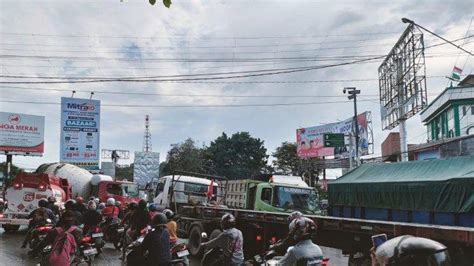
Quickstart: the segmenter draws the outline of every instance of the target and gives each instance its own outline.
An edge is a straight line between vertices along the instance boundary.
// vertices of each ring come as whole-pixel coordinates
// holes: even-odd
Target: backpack
[[[66,232],[62,227],[57,227],[55,230],[57,231],[57,235],[52,245],[51,252],[49,258],[49,265],[54,266],[69,266],[71,262],[71,254],[75,252],[77,246],[76,241],[72,233],[76,228],[75,226],[71,226]]]

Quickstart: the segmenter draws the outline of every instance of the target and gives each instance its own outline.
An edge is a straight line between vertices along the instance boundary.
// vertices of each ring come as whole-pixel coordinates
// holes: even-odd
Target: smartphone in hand
[[[372,238],[372,242],[375,249],[376,249],[382,244],[387,241],[387,235],[385,234],[378,234],[380,235],[375,235],[370,238]]]

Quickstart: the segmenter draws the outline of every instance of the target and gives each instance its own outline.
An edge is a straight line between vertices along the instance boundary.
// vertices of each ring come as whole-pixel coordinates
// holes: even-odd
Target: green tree
[[[172,148],[168,152],[166,161],[160,164],[160,175],[163,176],[172,174],[175,171],[202,172],[204,167],[205,163],[203,156],[203,150],[195,145],[195,141],[188,137],[184,142],[176,144],[171,144]]]
[[[272,155],[276,160],[273,160],[272,164],[276,172],[280,174],[289,175],[301,175],[300,159],[297,155],[297,147],[296,143],[282,142],[281,146],[277,147],[275,151]]]
[[[117,166],[115,170],[115,176],[118,180],[122,180],[125,179],[131,181],[133,181],[133,175],[134,167],[133,163],[128,166]]]
[[[25,171],[22,168],[18,167],[13,164],[11,166],[10,172],[11,170],[11,175],[10,173],[11,178],[13,178],[20,172]],[[6,162],[2,162],[1,164],[0,162],[0,168],[3,174],[4,172],[5,174],[6,166]]]
[[[207,164],[216,174],[225,176],[231,179],[245,178],[249,178],[267,171],[267,162],[268,156],[262,140],[251,137],[248,132],[238,132],[229,137],[224,133],[211,142],[210,146],[206,148],[204,157],[207,159]]]

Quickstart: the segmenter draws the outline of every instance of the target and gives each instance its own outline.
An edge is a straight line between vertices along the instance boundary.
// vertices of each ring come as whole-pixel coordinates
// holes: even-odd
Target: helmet
[[[97,203],[95,204],[100,204],[100,199],[98,198],[94,198],[94,201]]]
[[[142,201],[141,199],[138,203],[138,209],[144,209],[142,210],[146,209],[147,205],[147,202],[146,201],[142,199]]]
[[[38,203],[38,206],[41,207],[47,207],[48,203],[47,200],[43,199],[40,199]]]
[[[137,209],[137,203],[135,202],[130,202],[129,204],[128,202],[128,206],[127,204],[129,210],[133,210]]]
[[[115,199],[113,198],[108,198],[107,201],[106,205],[109,206],[114,206],[115,204]]]
[[[227,213],[223,215],[221,219],[221,226],[224,230],[227,229],[235,227],[236,221],[235,217],[231,214],[229,213]]]
[[[293,235],[294,240],[302,240],[311,238],[312,235],[316,233],[316,226],[314,222],[310,219],[305,217],[295,218],[290,224],[289,227],[289,231],[291,235]]]
[[[76,201],[72,199],[69,199],[64,205],[65,209],[67,210],[71,210],[75,207],[76,203]]]
[[[96,210],[97,208],[97,203],[96,205],[95,201],[91,200],[88,202],[88,209],[91,210]]]
[[[419,237],[415,237],[408,235],[404,235],[389,240],[385,242],[376,249],[375,253],[377,261],[381,264],[383,263],[393,265],[451,265],[450,258],[447,247],[440,243],[430,239]]]
[[[288,218],[288,223],[291,223],[294,219],[303,217],[303,214],[302,213],[298,211],[295,211],[291,213]]]
[[[116,201],[115,204],[115,206],[120,207],[121,206],[121,202],[120,201]]]
[[[153,204],[149,205],[148,209],[150,210],[148,211],[157,211],[157,207],[156,204]]]
[[[152,223],[155,225],[166,225],[168,221],[167,217],[163,213],[159,213],[155,215],[152,219]]]
[[[174,214],[174,213],[173,211],[169,209],[165,209],[164,211],[163,209],[163,214],[165,214],[168,219],[171,220],[173,218]]]
[[[106,207],[105,203],[101,202],[103,203],[101,203],[98,205],[98,209],[101,210],[105,208]]]
[[[48,202],[51,203],[55,203],[56,202],[56,198],[53,196],[49,196],[47,199]]]
[[[83,204],[84,200],[81,196],[77,196],[79,197],[76,197],[76,203],[79,204]]]

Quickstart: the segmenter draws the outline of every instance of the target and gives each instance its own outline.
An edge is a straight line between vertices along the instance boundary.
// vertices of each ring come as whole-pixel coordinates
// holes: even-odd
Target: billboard
[[[95,170],[99,169],[100,147],[100,101],[96,100],[61,97],[61,104],[60,142],[60,162],[73,164],[88,170]]]
[[[0,153],[4,154],[4,153],[24,155],[36,155],[41,156],[44,151],[44,131],[45,117],[43,116],[4,112],[0,112]]]
[[[337,158],[348,158],[350,153],[347,146],[339,147],[324,147],[324,142],[323,135],[326,133],[341,133],[348,134],[352,131],[353,117],[340,122],[327,124],[319,126],[297,129],[297,155],[301,158],[306,158],[328,156],[334,156]],[[369,120],[370,112],[365,112],[357,116],[359,128],[359,149],[360,155],[369,155],[369,138],[371,134],[369,134]],[[349,138],[346,136],[345,144],[349,144]],[[352,155],[355,156],[355,148]]]
[[[143,188],[150,182],[155,178],[159,178],[159,164],[160,166],[159,156],[160,154],[156,152],[135,152],[134,165],[133,181],[137,183],[139,187]]]

